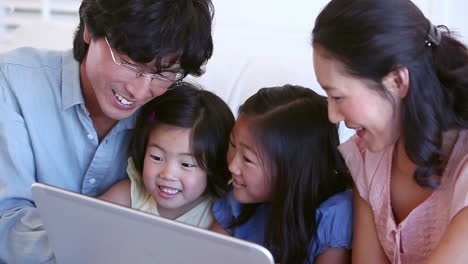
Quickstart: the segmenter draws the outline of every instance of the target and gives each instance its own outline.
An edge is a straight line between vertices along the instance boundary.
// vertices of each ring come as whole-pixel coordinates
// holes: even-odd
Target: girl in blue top
[[[230,145],[227,157],[232,178],[233,189],[224,199],[215,203],[213,209],[215,220],[211,226],[212,230],[231,235],[263,245],[271,251],[276,261],[283,264],[312,263],[348,263],[352,234],[352,195],[347,189],[351,187],[351,180],[346,166],[337,150],[339,142],[337,126],[328,121],[326,98],[309,89],[297,86],[287,86],[261,89],[240,107],[239,116],[230,137]]]

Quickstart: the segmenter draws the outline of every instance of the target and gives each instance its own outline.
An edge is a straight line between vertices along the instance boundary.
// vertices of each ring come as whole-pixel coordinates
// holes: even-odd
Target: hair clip
[[[426,46],[431,47],[432,44],[431,43],[429,40],[425,40],[425,42]]]
[[[425,40],[425,44],[429,47],[431,47],[433,43],[435,46],[439,46],[442,38],[442,34],[440,30],[429,21],[429,29],[427,35],[427,39]]]
[[[154,120],[155,116],[155,112],[153,110],[151,117],[150,115],[149,120],[152,120],[150,121]]]

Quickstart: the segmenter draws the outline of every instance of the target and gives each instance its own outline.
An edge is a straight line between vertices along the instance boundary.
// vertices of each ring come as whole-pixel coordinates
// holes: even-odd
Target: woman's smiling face
[[[329,120],[334,123],[344,121],[347,127],[356,130],[358,136],[363,140],[370,151],[380,151],[396,142],[400,134],[400,107],[401,99],[388,93],[393,98],[387,98],[377,90],[370,87],[372,85],[378,85],[364,79],[352,76],[345,71],[345,66],[340,62],[327,54],[326,50],[318,45],[314,45],[314,55],[313,59],[315,72],[318,81],[327,94],[328,98],[328,108]],[[386,84],[383,83],[384,88],[387,89]]]

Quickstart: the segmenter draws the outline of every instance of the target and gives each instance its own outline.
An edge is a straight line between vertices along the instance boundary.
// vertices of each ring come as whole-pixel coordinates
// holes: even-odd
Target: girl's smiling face
[[[152,130],[149,136],[144,160],[143,173],[143,178],[146,188],[155,200],[158,206],[158,210],[161,216],[172,219],[184,214],[195,206],[203,199],[203,195],[207,186],[207,175],[205,171],[199,167],[191,149],[191,129],[168,125],[161,124]]]
[[[401,99],[393,93],[393,86],[392,79],[388,82],[383,81],[382,84],[388,92],[388,98],[377,90],[370,87],[372,85],[377,85],[363,79],[352,76],[345,71],[345,66],[340,62],[332,57],[330,57],[324,49],[318,45],[314,45],[314,56],[313,61],[317,80],[328,95],[328,108],[329,120],[334,123],[344,121],[347,127],[356,130],[358,136],[361,137],[370,151],[380,151],[396,142],[400,134],[400,122],[401,124],[400,111]]]
[[[271,177],[266,173],[264,168],[267,168],[266,163],[261,161],[255,138],[252,132],[251,120],[246,116],[241,114],[236,122],[230,137],[230,144],[227,156],[227,160],[229,165],[229,171],[231,172],[233,180],[233,193],[236,199],[241,203],[257,203],[270,201],[271,195]]]

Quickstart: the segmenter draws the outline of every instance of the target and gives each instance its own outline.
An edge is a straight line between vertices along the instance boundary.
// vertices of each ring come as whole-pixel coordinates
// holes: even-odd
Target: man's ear
[[[387,90],[400,98],[405,98],[409,90],[409,86],[410,82],[409,77],[409,72],[407,68],[405,67],[399,67],[392,71],[383,78],[382,83],[386,89]]]
[[[83,37],[84,41],[88,44],[90,44],[91,40],[92,40],[86,25],[84,26]]]

